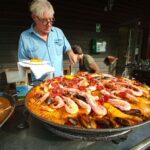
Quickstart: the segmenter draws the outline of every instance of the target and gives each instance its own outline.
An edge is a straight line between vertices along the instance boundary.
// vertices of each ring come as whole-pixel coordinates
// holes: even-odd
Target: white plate
[[[35,65],[41,65],[48,64],[48,62],[47,61],[37,62],[31,62],[30,60],[26,60],[22,62],[25,63]]]

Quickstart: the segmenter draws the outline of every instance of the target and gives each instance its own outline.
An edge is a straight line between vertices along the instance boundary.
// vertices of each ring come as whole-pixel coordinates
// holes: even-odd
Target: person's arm
[[[68,56],[71,64],[74,65],[77,61],[77,55],[75,54],[74,53],[72,49],[71,50],[71,46],[69,42],[65,36],[62,30],[60,28],[59,31],[62,35],[64,40],[64,45],[63,49],[64,53],[66,53]]]
[[[28,60],[29,59],[26,55],[26,51],[25,51],[23,39],[21,34],[19,41],[18,50],[18,61]]]
[[[73,63],[73,65],[76,64],[77,60],[77,55],[75,54],[74,53],[71,49],[67,51],[67,54],[72,65]]]
[[[95,63],[97,62],[89,64],[90,68],[94,70],[95,72],[96,73],[100,73],[100,70],[97,64]]]
[[[86,55],[89,66],[92,70],[94,70],[95,73],[99,73],[100,72],[100,68],[99,67],[92,56],[88,55],[87,56]]]

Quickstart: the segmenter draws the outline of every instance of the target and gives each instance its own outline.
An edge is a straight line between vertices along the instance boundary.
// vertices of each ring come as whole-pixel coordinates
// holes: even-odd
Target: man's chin
[[[51,31],[49,30],[45,30],[44,33],[47,34]]]
[[[44,30],[45,33],[49,33],[51,30],[51,28],[48,28]]]
[[[52,29],[49,29],[45,30],[45,32],[50,32],[51,30]]]

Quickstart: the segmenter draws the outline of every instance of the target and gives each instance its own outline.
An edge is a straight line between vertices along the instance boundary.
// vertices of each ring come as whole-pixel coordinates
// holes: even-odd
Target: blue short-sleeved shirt
[[[33,27],[34,23],[30,26],[32,27],[27,30],[21,33],[20,40],[19,39],[18,57],[19,61],[28,60],[32,58],[38,58],[48,62],[49,64],[55,68],[54,76],[58,76],[63,75],[63,53],[64,53],[70,49],[71,49],[71,47],[62,30],[56,27],[52,27],[52,29],[49,33],[48,37],[48,41],[44,41],[38,33],[36,32],[35,31]]]

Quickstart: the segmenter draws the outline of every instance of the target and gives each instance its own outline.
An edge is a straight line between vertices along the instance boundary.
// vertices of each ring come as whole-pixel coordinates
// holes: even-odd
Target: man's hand
[[[75,55],[71,49],[67,51],[67,54],[72,65],[76,64],[77,62],[77,58],[78,56],[76,54]]]

